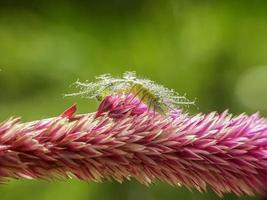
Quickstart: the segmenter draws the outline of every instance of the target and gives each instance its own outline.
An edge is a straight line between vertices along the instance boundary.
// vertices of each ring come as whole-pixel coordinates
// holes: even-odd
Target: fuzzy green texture
[[[96,99],[101,101],[103,98],[109,95],[128,94],[132,94],[137,97],[151,109],[162,114],[165,114],[171,110],[179,109],[183,105],[187,105],[194,104],[194,102],[189,102],[185,96],[180,95],[172,89],[169,89],[151,80],[137,77],[135,72],[124,72],[123,77],[113,77],[109,74],[104,74],[96,77],[96,81],[94,82],[86,81],[85,83],[78,81],[73,84],[81,90],[76,93],[68,94],[65,96],[75,96],[80,95],[83,97],[90,99]]]

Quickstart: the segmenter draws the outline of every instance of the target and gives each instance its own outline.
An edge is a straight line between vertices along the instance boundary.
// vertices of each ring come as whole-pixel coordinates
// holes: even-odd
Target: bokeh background
[[[95,110],[97,103],[76,97],[72,98],[63,98],[63,94],[74,91],[70,85],[78,79],[82,81],[91,80],[97,75],[104,73],[110,73],[114,75],[120,75],[125,71],[136,71],[140,76],[150,78],[168,87],[173,88],[181,94],[187,93],[187,97],[193,100],[197,98],[197,107],[190,107],[188,112],[208,112],[214,110],[221,111],[228,109],[235,114],[243,112],[250,113],[260,111],[263,116],[267,117],[267,1],[233,1],[149,0],[98,0],[92,1],[72,0],[59,1],[45,0],[27,1],[0,0],[0,121],[14,115],[23,117],[23,121],[38,119],[57,115],[74,102],[78,102],[79,112],[90,112]],[[134,181],[121,184],[108,182],[104,183],[86,183],[76,180],[54,182],[38,181],[14,181],[0,186],[0,200],[9,200],[13,199],[28,200],[73,199],[77,200],[92,199],[105,200],[109,199],[124,200],[145,199],[149,200],[168,199],[219,199],[212,191],[202,194],[195,191],[191,192],[183,188],[173,188],[162,183],[158,183],[148,188]],[[259,199],[259,197],[239,197],[227,193],[223,199]]]

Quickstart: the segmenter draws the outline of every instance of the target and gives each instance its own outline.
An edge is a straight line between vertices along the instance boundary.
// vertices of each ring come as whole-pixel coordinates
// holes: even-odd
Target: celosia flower
[[[265,194],[267,185],[267,121],[256,113],[250,116],[244,114],[234,117],[226,112],[219,114],[215,112],[193,116],[189,116],[178,110],[163,116],[149,109],[143,103],[129,95],[109,96],[103,100],[96,113],[75,115],[75,105],[58,117],[25,123],[21,123],[18,118],[12,118],[0,124],[0,177],[1,181],[13,178],[42,179],[58,179],[73,177],[88,181],[101,181],[114,179],[120,182],[126,179],[134,178],[146,185],[156,181],[163,181],[175,186],[183,185],[190,189],[195,188],[201,191],[205,191],[208,184],[220,197],[224,192],[232,192],[238,195]]]

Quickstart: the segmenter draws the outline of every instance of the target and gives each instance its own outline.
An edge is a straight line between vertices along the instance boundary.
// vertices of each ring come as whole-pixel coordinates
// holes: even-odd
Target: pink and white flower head
[[[166,182],[174,186],[183,185],[190,189],[195,188],[200,191],[205,191],[207,186],[211,187],[220,197],[226,192],[231,192],[240,195],[251,195],[258,194],[265,195],[267,184],[267,120],[258,114],[233,116],[226,111],[220,114],[215,112],[191,116],[184,114],[181,110],[171,111],[163,115],[153,111],[144,103],[133,96],[116,94],[104,97],[96,113],[75,115],[76,107],[71,107],[58,117],[25,123],[21,123],[18,118],[12,118],[0,124],[0,180],[5,181],[12,178],[43,179],[53,179],[73,177],[88,181],[116,180],[120,182],[124,180],[133,178],[144,184],[148,184],[158,181]]]

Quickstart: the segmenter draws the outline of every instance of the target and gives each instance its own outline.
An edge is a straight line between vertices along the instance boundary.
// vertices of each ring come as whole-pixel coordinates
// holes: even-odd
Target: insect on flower
[[[109,74],[104,74],[97,77],[95,82],[87,82],[83,83],[79,81],[75,82],[76,87],[80,89],[78,93],[68,94],[66,96],[80,95],[86,98],[92,99],[96,99],[102,101],[106,96],[115,95],[132,95],[133,99],[137,98],[141,101],[139,102],[147,105],[149,109],[159,113],[165,115],[168,111],[177,109],[182,105],[189,105],[194,103],[187,100],[186,96],[181,96],[173,90],[171,90],[161,85],[157,84],[152,81],[147,79],[137,78],[136,73],[134,72],[125,72],[121,78],[113,77]]]

